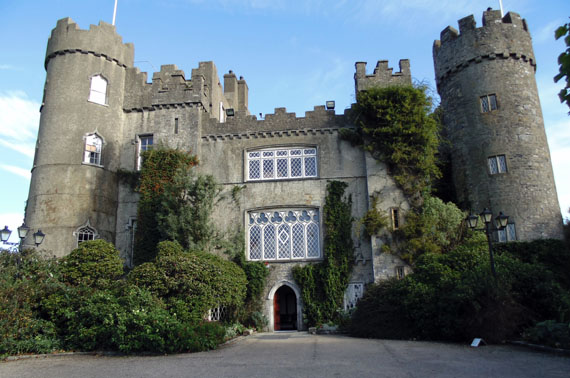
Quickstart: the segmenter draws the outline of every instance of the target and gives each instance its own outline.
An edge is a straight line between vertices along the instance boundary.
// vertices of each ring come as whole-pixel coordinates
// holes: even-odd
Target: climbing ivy
[[[425,87],[401,86],[392,86],[381,88],[373,88],[357,93],[357,103],[353,106],[352,113],[356,130],[344,129],[340,136],[354,144],[362,144],[374,157],[387,163],[396,182],[415,203],[419,204],[422,195],[430,190],[433,180],[441,176],[436,157],[439,143],[439,123],[437,115],[431,112],[432,100],[427,96]]]
[[[140,194],[140,199],[138,204],[137,227],[135,235],[135,247],[134,262],[136,265],[153,260],[156,253],[156,246],[161,239],[161,235],[158,227],[158,223],[156,215],[159,211],[161,207],[162,196],[165,186],[172,181],[179,168],[195,166],[198,162],[196,157],[184,152],[174,149],[159,148],[142,153],[143,162],[140,174],[139,185],[137,190]]]
[[[304,305],[304,316],[309,326],[322,324],[328,322],[336,322],[338,315],[338,310],[342,308],[343,296],[348,284],[354,261],[354,249],[351,232],[353,219],[351,214],[352,200],[344,195],[347,184],[339,181],[330,181],[327,186],[327,194],[324,207],[324,262],[303,266],[297,266],[293,268],[293,276],[295,280],[301,287],[301,293]]]

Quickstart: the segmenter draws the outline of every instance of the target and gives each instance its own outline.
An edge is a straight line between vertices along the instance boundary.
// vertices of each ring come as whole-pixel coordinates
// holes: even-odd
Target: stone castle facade
[[[377,206],[391,216],[391,230],[403,223],[410,203],[390,175],[386,165],[339,137],[339,129],[352,127],[348,118],[320,105],[300,118],[280,107],[260,120],[248,111],[248,83],[230,71],[220,82],[214,62],[200,62],[188,77],[174,65],[166,65],[153,74],[152,82],[133,65],[134,46],[123,42],[113,26],[102,22],[82,31],[70,18],[59,20],[48,42],[45,63],[47,74],[25,223],[32,228],[41,228],[47,236],[41,248],[60,257],[68,253],[82,241],[100,237],[115,244],[128,264],[132,264],[138,195],[119,179],[118,170],[135,171],[140,168],[140,153],[160,143],[198,155],[200,172],[213,175],[226,193],[243,186],[236,199],[221,202],[212,216],[218,228],[230,232],[245,230],[247,259],[266,261],[271,269],[266,295],[266,311],[270,329],[303,328],[300,292],[290,273],[293,266],[322,260],[323,223],[322,212],[328,180],[345,181],[353,201],[353,216],[360,219],[372,205],[372,196],[378,197]],[[524,240],[562,236],[562,224],[534,76],[535,65],[530,36],[525,21],[512,12],[501,18],[498,11],[484,12],[483,26],[477,29],[472,16],[460,20],[460,34],[449,26],[434,45],[436,78],[451,142],[454,181],[460,202],[478,212],[487,206],[510,215],[511,224],[500,238]],[[355,266],[345,305],[352,306],[367,283],[406,274],[409,269],[398,257],[382,252],[383,238],[355,235]],[[366,73],[366,63],[356,63],[355,84],[356,92],[375,86],[411,84],[410,62],[402,59],[399,72],[394,73],[386,61],[379,61],[372,75]]]

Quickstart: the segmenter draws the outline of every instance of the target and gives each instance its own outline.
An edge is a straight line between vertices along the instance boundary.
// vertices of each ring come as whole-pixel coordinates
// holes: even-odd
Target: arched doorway
[[[275,293],[273,299],[273,311],[274,329],[275,331],[282,330],[298,330],[297,305],[297,298],[293,289],[286,285],[282,285]]]

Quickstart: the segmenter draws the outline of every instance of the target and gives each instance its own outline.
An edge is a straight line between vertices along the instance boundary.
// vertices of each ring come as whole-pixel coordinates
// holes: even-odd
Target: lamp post
[[[491,237],[492,231],[497,230],[502,230],[507,226],[508,222],[508,217],[501,212],[499,214],[495,219],[495,228],[492,228],[493,212],[486,207],[479,215],[479,216],[472,214],[469,215],[466,220],[469,227],[473,230],[481,231],[485,231],[487,239],[490,258],[491,271],[496,282],[497,278],[495,267],[492,238]],[[480,229],[476,229],[479,217],[481,217],[486,227]]]
[[[16,262],[17,268],[19,271],[22,248],[24,239],[26,238],[31,229],[24,223],[17,229],[20,241],[16,243],[17,242],[7,242],[12,232],[6,225],[4,229],[0,230],[0,239],[4,245],[10,246],[16,250]],[[38,231],[33,234],[34,242],[37,248],[43,241],[46,236],[39,228]]]

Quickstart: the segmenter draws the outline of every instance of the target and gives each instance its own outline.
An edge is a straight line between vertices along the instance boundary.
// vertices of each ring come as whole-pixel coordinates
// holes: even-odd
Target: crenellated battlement
[[[459,31],[451,26],[446,27],[441,33],[439,40],[434,41],[433,52],[436,74],[436,81],[439,87],[439,82],[447,76],[465,68],[471,64],[476,64],[485,60],[504,59],[521,59],[536,68],[536,64],[533,51],[531,38],[526,21],[518,13],[510,12],[501,18],[501,11],[489,9],[483,13],[482,27],[477,27],[473,14],[458,20]]]
[[[388,67],[388,60],[379,60],[374,70],[372,75],[366,74],[366,62],[356,62],[355,65],[356,71],[354,76],[355,82],[355,93],[374,87],[384,87],[392,85],[412,85],[411,77],[410,64],[409,59],[403,59],[399,61],[399,72],[393,73],[393,68]]]
[[[57,55],[72,54],[77,53],[95,55],[93,56],[102,57],[123,67],[132,67],[134,59],[134,47],[132,43],[123,43],[122,38],[116,32],[115,26],[106,23],[102,21],[97,25],[90,25],[89,30],[80,29],[76,23],[70,18],[65,18],[58,21],[50,36],[46,52],[45,65],[46,69],[50,60]]]
[[[241,111],[236,112],[235,116],[227,118],[225,123],[219,123],[215,119],[211,119],[204,129],[202,139],[205,141],[224,140],[233,138],[222,136],[231,135],[239,136],[245,138],[262,136],[306,135],[307,130],[337,130],[340,128],[348,127],[346,114],[350,109],[345,110],[345,115],[336,115],[334,110],[326,110],[325,106],[315,106],[313,110],[305,112],[305,117],[297,117],[295,112],[287,112],[286,108],[275,108],[274,113],[265,115],[264,119],[259,120],[256,116],[247,114]]]

